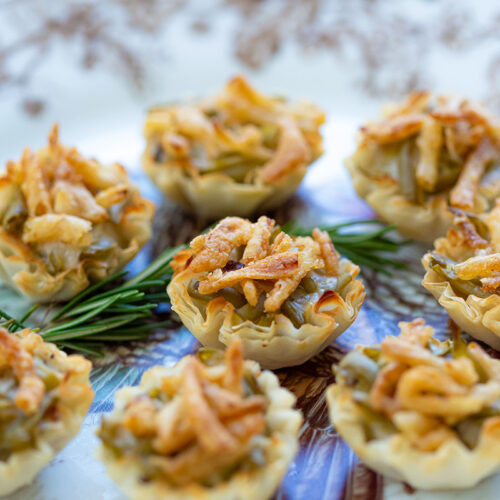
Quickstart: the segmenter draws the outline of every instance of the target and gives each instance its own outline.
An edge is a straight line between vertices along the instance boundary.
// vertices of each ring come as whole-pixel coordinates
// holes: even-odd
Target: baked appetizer
[[[302,420],[300,413],[293,409],[295,398],[289,391],[280,387],[277,377],[269,371],[261,371],[257,363],[244,360],[241,342],[237,339],[225,352],[201,349],[196,356],[185,356],[174,368],[156,367],[145,373],[139,386],[125,388],[116,393],[114,411],[103,419],[98,434],[102,442],[100,453],[110,475],[132,499],[157,500],[166,498],[220,500],[264,500],[270,498],[278,486],[297,450],[297,437]]]
[[[357,150],[346,162],[356,190],[384,220],[397,225],[398,230],[416,240],[431,243],[437,238],[443,236],[453,223],[453,215],[448,210],[449,206],[475,213],[482,213],[491,209],[495,199],[500,193],[500,184],[498,177],[500,170],[500,123],[479,106],[467,100],[435,95],[430,92],[413,92],[403,103],[390,107],[382,120],[368,123],[361,128]]]
[[[154,205],[141,197],[136,187],[132,185],[123,167],[118,164],[105,166],[92,159],[85,158],[74,148],[68,148],[59,143],[57,124],[50,133],[48,146],[33,153],[26,148],[19,162],[7,162],[6,172],[0,178],[0,277],[4,283],[33,301],[43,302],[68,300],[87,287],[91,281],[99,281],[114,273],[131,260],[150,237]]]
[[[380,346],[368,347],[359,346],[342,360],[336,370],[336,383],[327,389],[327,399],[332,423],[341,436],[367,465],[380,473],[422,489],[458,489],[471,487],[500,469],[500,361],[492,358],[476,343],[465,344],[459,333],[443,343],[433,337],[434,329],[425,325],[421,318],[410,323],[400,323],[401,335],[385,337]]]
[[[364,299],[364,286],[356,278],[360,269],[348,260],[340,257],[326,232],[315,229],[312,237],[293,237],[280,230],[273,220],[263,216],[255,223],[236,217],[225,218],[210,231],[195,238],[188,249],[180,251],[173,260],[174,275],[167,289],[173,309],[184,324],[204,346],[222,348],[236,338],[242,339],[246,357],[258,361],[263,367],[272,369],[302,364],[326,347],[354,321]]]
[[[325,114],[313,105],[305,102],[291,103],[280,97],[268,97],[258,92],[241,76],[237,76],[215,97],[190,104],[173,104],[150,109],[145,126],[146,147],[143,157],[144,169],[156,185],[170,198],[191,211],[203,217],[216,219],[229,215],[248,216],[257,211],[261,212],[280,205],[294,193],[305,174],[307,166],[322,154],[322,139],[318,129],[325,120]]]
[[[78,355],[68,356],[53,344],[45,343],[40,336],[26,329],[14,334],[10,333],[5,328],[0,328],[0,496],[5,495],[32,481],[36,475],[77,433],[93,399],[93,392],[90,386],[89,377],[91,363]]]
[[[455,322],[464,330],[474,337],[487,343],[500,351],[500,199],[494,209],[480,218],[462,211],[455,211],[455,227],[449,230],[447,236],[436,240],[434,250],[426,254],[422,261],[426,271],[422,284],[426,289],[430,291]]]

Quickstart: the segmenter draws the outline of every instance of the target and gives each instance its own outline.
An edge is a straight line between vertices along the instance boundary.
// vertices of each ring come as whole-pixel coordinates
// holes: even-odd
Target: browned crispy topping
[[[474,224],[470,218],[471,216],[458,209],[454,209],[456,228],[450,229],[446,239],[436,240],[436,252],[447,254],[446,248],[451,248],[459,254],[453,262],[453,269],[457,277],[463,280],[471,280],[478,279],[483,290],[494,293],[500,289],[500,201],[497,201],[497,205],[489,214],[485,215]],[[483,226],[483,233],[487,232],[489,234],[478,235],[477,223]]]
[[[309,145],[298,127],[291,118],[285,118],[278,121],[281,132],[276,151],[274,156],[263,167],[259,174],[261,179],[267,183],[273,183],[292,171],[303,165],[307,165],[311,160],[311,153]]]
[[[460,231],[467,246],[474,249],[486,248],[489,242],[479,235],[475,226],[469,219],[466,214],[462,211],[458,209],[451,209],[454,214],[454,223]]]
[[[196,357],[188,357],[182,367],[182,371],[171,379],[164,379],[161,388],[170,399],[159,408],[147,395],[140,396],[131,401],[126,408],[121,422],[137,438],[148,436],[152,439],[153,449],[160,455],[154,463],[176,484],[186,484],[207,476],[210,472],[235,463],[249,451],[249,442],[252,437],[263,432],[265,425],[265,398],[259,395],[243,396],[244,361],[241,341],[237,338],[224,354],[224,365],[205,366]]]
[[[264,280],[276,280],[282,278],[286,278],[296,274],[299,264],[299,258],[296,252],[291,252],[271,255],[260,260],[250,263],[242,268],[224,273],[219,269],[209,274],[206,279],[200,282],[199,291],[202,293],[213,293],[225,287],[233,285],[243,280],[249,279]]]
[[[230,174],[229,170],[220,169],[230,155],[236,165],[255,165],[244,175],[243,183],[255,182],[274,183],[296,170],[307,165],[322,153],[322,140],[319,128],[325,119],[324,113],[309,103],[289,103],[279,98],[266,96],[252,87],[244,77],[237,76],[228,82],[224,89],[216,97],[191,104],[173,105],[151,109],[145,125],[145,132],[151,157],[157,163],[181,167],[195,177],[214,172]],[[162,155],[157,155],[159,147]]]
[[[194,272],[211,271],[225,266],[233,249],[239,246],[247,244],[250,238],[252,229],[251,223],[243,219],[235,217],[227,217],[206,235],[201,235],[194,239],[190,245],[195,254],[189,268]]]
[[[108,222],[111,217],[107,209],[123,202],[131,195],[131,201],[139,196],[137,192],[133,193],[124,168],[116,164],[104,168],[98,161],[84,157],[73,148],[67,148],[59,142],[58,127],[56,123],[51,129],[48,146],[33,153],[26,147],[19,162],[8,162],[6,173],[1,179],[9,189],[8,195],[2,204],[3,213],[13,208],[25,214],[20,227],[20,240],[31,244],[43,254],[44,249],[35,245],[50,242],[60,242],[77,247],[84,247],[90,245],[95,237],[92,233],[93,224]],[[140,203],[146,203],[142,198]]]
[[[320,246],[322,258],[325,264],[325,274],[328,276],[337,276],[339,272],[339,260],[338,255],[330,238],[328,234],[324,231],[322,231],[317,228],[315,228],[312,233],[314,240],[318,242]]]
[[[274,221],[262,215],[258,220],[252,235],[249,240],[245,248],[242,259],[242,264],[247,264],[259,259],[265,258],[269,250],[269,240],[271,236],[271,232],[274,226]],[[255,283],[249,279],[241,282],[243,293],[248,303],[253,306],[257,305],[259,296],[259,292]]]
[[[481,279],[482,288],[486,291],[491,292],[496,292],[500,287],[500,273],[497,273],[495,276],[482,278]]]
[[[494,145],[489,138],[483,137],[476,149],[468,156],[456,185],[455,185],[450,194],[450,201],[453,206],[468,210],[473,210],[475,197],[478,190],[480,181],[489,163],[499,156],[498,147]]]
[[[390,385],[382,392],[379,387],[387,375],[381,371],[370,393],[370,400],[376,407],[390,415],[396,410],[410,410],[436,417],[443,417],[446,421],[455,422],[467,416],[477,413],[497,400],[500,396],[500,380],[493,380],[479,384],[479,377],[472,360],[479,360],[491,375],[499,374],[498,362],[488,357],[477,344],[473,343],[469,346],[470,357],[461,357],[454,359],[446,359],[435,355],[410,336],[423,327],[433,333],[433,329],[425,326],[420,322],[400,323],[402,331],[406,332],[402,337],[387,336],[381,343],[381,355],[392,362],[393,370],[399,370],[395,387]],[[389,397],[390,404],[383,400],[382,396]]]
[[[402,103],[394,105],[386,110],[388,117],[399,116],[397,115],[406,114],[420,113],[425,110],[432,95],[430,91],[415,91],[410,93],[406,99]]]
[[[412,180],[421,191],[420,195],[427,193],[432,194],[449,188],[458,174],[460,176],[450,193],[450,202],[452,206],[472,211],[475,206],[481,180],[490,164],[500,158],[500,128],[498,119],[490,115],[479,106],[463,99],[458,99],[451,96],[442,97],[426,92],[418,92],[410,95],[407,100],[400,105],[393,106],[382,120],[368,123],[361,128],[361,143],[375,143],[381,146],[393,145],[400,146],[401,141],[415,139],[416,148],[412,149],[410,172],[407,167],[401,166],[402,173],[399,181],[404,187],[403,192],[410,192],[413,185]],[[403,157],[407,151],[403,149],[401,165],[409,163]],[[376,172],[379,177],[383,172]]]
[[[361,127],[361,131],[363,135],[381,144],[386,144],[402,140],[412,136],[419,132],[422,126],[424,119],[424,115],[411,113],[393,116],[382,121],[367,124]]]
[[[283,303],[296,289],[309,272],[316,269],[323,269],[326,276],[339,276],[339,257],[327,233],[315,229],[312,237],[292,237],[282,232],[278,233],[271,243],[271,237],[274,221],[263,216],[254,224],[244,219],[233,217],[224,219],[206,235],[199,236],[191,242],[191,257],[184,255],[173,264],[176,272],[188,267],[193,273],[200,273],[198,291],[203,294],[214,293],[226,287],[241,286],[243,294],[250,305],[255,306],[261,293],[265,290],[264,309],[268,312],[277,312]],[[236,267],[235,262],[243,264]],[[232,263],[228,269],[228,262]]]
[[[18,383],[18,388],[14,400],[14,404],[21,410],[27,414],[35,413],[43,400],[45,392],[45,387],[41,378],[36,372],[32,356],[29,352],[25,350],[20,340],[3,328],[0,328],[0,369],[4,367],[11,367]]]
[[[500,362],[488,356],[479,345],[472,343],[465,347],[463,355],[451,358],[435,355],[429,348],[428,344],[430,339],[438,346],[443,344],[432,338],[434,330],[419,319],[409,323],[400,323],[401,333],[398,337],[390,336],[385,337],[380,346],[380,355],[385,364],[379,371],[369,392],[370,405],[375,411],[384,413],[404,435],[408,437],[414,446],[421,450],[428,451],[435,450],[448,439],[457,437],[452,427],[462,419],[478,414],[500,398]]]

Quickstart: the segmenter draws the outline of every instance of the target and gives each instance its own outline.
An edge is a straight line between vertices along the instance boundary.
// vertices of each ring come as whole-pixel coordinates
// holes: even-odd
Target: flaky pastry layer
[[[54,126],[49,137],[49,145],[33,153],[27,148],[19,162],[8,162],[6,172],[0,179],[0,275],[4,283],[31,300],[39,302],[62,301],[70,299],[93,282],[99,281],[116,272],[132,259],[150,237],[155,205],[141,197],[139,191],[130,181],[124,168],[117,164],[106,166],[82,156],[76,149],[66,147],[59,143],[57,126]]]
[[[257,361],[267,368],[300,365],[322,350],[347,328],[355,320],[365,296],[362,282],[356,279],[360,269],[348,260],[339,257],[328,235],[316,229],[311,237],[292,237],[274,227],[274,221],[262,216],[254,225],[245,219],[227,218],[206,235],[202,235],[191,242],[191,248],[178,253],[173,264],[175,272],[168,288],[173,310],[178,313],[185,326],[206,346],[219,348],[229,344],[235,337],[242,340],[246,356]]]
[[[405,481],[413,487],[426,490],[459,489],[471,487],[500,469],[500,416],[496,410],[500,395],[500,361],[490,358],[475,342],[467,345],[459,339],[450,344],[432,339],[433,329],[425,325],[422,319],[400,324],[402,332],[399,337],[386,336],[380,347],[368,348],[360,347],[341,362],[337,371],[337,382],[326,390],[331,422],[341,436],[366,464],[378,472],[394,479]],[[452,349],[453,357],[446,357],[447,349]]]
[[[80,356],[74,355],[68,356],[53,344],[45,343],[40,336],[28,330],[12,334],[2,329],[0,333],[0,369],[11,368],[17,380],[17,387],[12,403],[13,407],[26,414],[26,419],[35,414],[44,403],[45,393],[50,390],[51,406],[36,425],[34,445],[10,453],[6,460],[0,460],[0,495],[5,495],[31,482],[37,474],[77,433],[93,399],[93,392],[90,385],[89,378],[91,363]],[[49,388],[45,387],[40,375],[43,371],[39,371],[38,363],[58,373],[59,380],[56,386],[52,380]],[[19,426],[24,421],[19,420]]]
[[[206,486],[197,481],[185,482],[181,470],[174,476],[177,484],[159,476],[144,481],[143,461],[140,456],[126,455],[118,457],[104,444],[100,447],[99,455],[106,465],[108,473],[132,499],[157,500],[166,497],[179,500],[198,499],[228,500],[232,499],[253,500],[270,498],[278,486],[297,450],[297,436],[302,420],[300,413],[292,409],[296,399],[290,392],[280,387],[277,377],[269,371],[261,371],[257,363],[245,361],[243,371],[255,378],[258,394],[249,398],[265,400],[264,421],[265,433],[251,438],[249,451],[255,444],[261,449],[265,457],[265,463],[249,469],[238,467],[225,479]],[[148,396],[166,388],[173,398],[155,418],[158,424],[167,419],[172,422],[171,416],[165,408],[177,405],[177,397],[185,398],[185,372],[192,369],[193,358],[189,355],[172,368],[156,367],[145,373],[139,386],[121,389],[116,395],[114,409],[109,418],[115,420],[126,416],[134,402],[144,401]],[[234,453],[228,450],[225,454],[221,452],[218,457],[203,461],[201,468],[209,468]],[[211,440],[202,446],[208,446],[220,431],[209,431],[206,426],[200,430],[203,441]],[[156,447],[167,446],[164,452],[169,453],[172,449],[171,443],[164,440],[161,428],[154,443]],[[177,463],[182,454],[194,455],[194,445],[185,451],[181,448],[174,453],[169,463]],[[216,397],[221,388],[216,391],[205,381],[202,386],[205,396]],[[180,433],[186,431],[183,421],[189,424],[190,419],[185,416],[177,430],[171,437],[178,442]],[[201,469],[192,465],[194,470],[184,469],[186,474],[196,475]],[[212,374],[218,370],[218,365],[208,369]],[[201,418],[203,408],[199,407],[199,413],[195,416]],[[232,433],[242,430],[238,427],[234,427]],[[218,404],[214,401],[211,408],[217,408]]]
[[[241,76],[236,76],[216,97],[189,104],[152,108],[147,118],[144,132],[147,144],[142,158],[144,169],[158,187],[170,198],[191,211],[203,217],[215,219],[229,215],[248,216],[256,212],[262,212],[280,205],[294,193],[305,174],[307,166],[322,153],[322,140],[318,130],[325,118],[323,112],[307,102],[290,103],[278,98],[267,97],[257,91]]]
[[[500,128],[497,118],[490,115],[479,106],[465,99],[437,96],[427,92],[414,92],[403,103],[389,107],[381,120],[365,124],[360,131],[357,150],[346,162],[357,193],[368,202],[383,219],[398,226],[398,230],[416,240],[431,243],[438,237],[442,236],[452,226],[453,216],[448,210],[449,206],[477,213],[483,213],[491,208],[500,191],[500,186],[495,177],[500,158]]]
[[[436,240],[433,251],[424,255],[422,262],[426,272],[421,285],[429,290],[454,321],[466,332],[496,349],[500,349],[500,205],[497,201],[497,206],[489,213],[482,216],[476,223],[481,225],[488,233],[484,238],[478,233],[477,229],[465,214],[459,213],[455,219],[456,226],[448,231],[447,236]],[[449,265],[451,277],[444,274],[439,267],[435,267],[435,261],[441,256],[451,261]]]

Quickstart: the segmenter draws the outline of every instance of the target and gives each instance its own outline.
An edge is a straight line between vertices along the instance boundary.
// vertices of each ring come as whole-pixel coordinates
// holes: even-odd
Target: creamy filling
[[[46,389],[44,398],[40,406],[35,413],[28,415],[15,406],[14,399],[18,386],[17,382],[11,368],[3,367],[0,371],[0,461],[6,461],[14,453],[31,448],[36,448],[40,433],[49,428],[60,420],[57,404],[57,389],[62,376],[58,371],[48,366],[41,360],[35,358],[35,367],[38,374],[42,379]]]
[[[384,414],[374,410],[370,404],[369,393],[381,368],[387,364],[380,357],[380,351],[373,347],[364,347],[361,351],[357,350],[353,351],[343,358],[336,369],[337,383],[350,388],[352,396],[363,415],[363,425],[367,441],[387,438],[399,431],[389,418]],[[489,418],[500,415],[500,400],[478,413],[463,419],[450,427],[461,441],[470,449],[474,449],[478,443],[483,423]],[[430,342],[428,347],[434,354],[444,357],[450,357],[469,356],[464,345],[459,344],[455,346],[449,343],[440,346],[438,351],[437,345]],[[480,381],[484,382],[488,377],[483,373]],[[474,360],[474,365],[478,368]]]
[[[343,296],[346,287],[352,280],[352,274],[344,273],[337,277],[326,276],[318,271],[311,271],[301,282],[297,288],[285,301],[278,312],[286,316],[296,328],[300,328],[306,321],[304,315],[307,309],[313,304],[317,302],[326,291],[334,291]],[[265,294],[261,294],[258,304],[254,307],[247,303],[240,285],[225,288],[214,294],[203,294],[198,291],[198,280],[192,279],[187,288],[187,292],[205,316],[207,303],[220,296],[232,304],[237,315],[236,321],[251,321],[257,325],[267,327],[271,325],[277,313],[269,313],[264,310]]]
[[[118,421],[111,418],[103,417],[101,426],[98,431],[98,435],[107,449],[118,459],[127,456],[131,456],[138,460],[141,468],[141,481],[145,483],[155,480],[166,481],[176,485],[183,484],[183,478],[167,478],[161,466],[163,460],[175,459],[176,453],[169,455],[163,455],[154,450],[153,441],[156,436],[149,436],[139,437],[135,436]],[[202,485],[208,487],[212,487],[222,482],[229,480],[234,473],[241,471],[250,471],[266,465],[267,461],[266,450],[268,443],[266,435],[252,437],[250,449],[241,457],[237,457],[232,465],[221,467],[216,466],[198,482]],[[218,365],[223,358],[221,351],[213,349],[201,349],[196,356],[207,366]],[[245,372],[243,379],[244,397],[263,394],[259,387],[255,376],[249,372]],[[147,395],[159,411],[171,398],[156,388]]]

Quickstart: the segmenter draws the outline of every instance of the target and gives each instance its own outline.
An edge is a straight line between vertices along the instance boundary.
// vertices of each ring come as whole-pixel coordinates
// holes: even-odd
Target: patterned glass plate
[[[66,1],[0,0],[0,161],[19,157],[24,146],[41,147],[52,122],[59,121],[62,140],[103,161],[122,161],[145,195],[157,202],[154,239],[128,267],[135,273],[166,247],[186,241],[204,227],[204,222],[191,219],[163,199],[142,171],[138,160],[143,146],[141,131],[146,109],[153,104],[202,95],[216,90],[233,74],[244,71],[259,89],[293,97],[307,97],[328,111],[328,120],[323,129],[326,153],[310,169],[297,195],[273,215],[281,222],[294,219],[304,226],[373,217],[371,209],[355,195],[342,161],[353,150],[356,131],[361,121],[376,114],[383,101],[398,98],[411,89],[426,87],[445,92],[456,92],[487,101],[492,108],[500,104],[500,47],[499,42],[500,8],[496,2],[401,0],[397,2],[378,0],[329,1],[325,0],[216,0],[212,1],[152,0]],[[423,493],[379,476],[362,465],[329,424],[323,390],[333,381],[331,366],[357,343],[375,343],[397,331],[397,322],[421,316],[445,335],[448,317],[421,286],[422,270],[419,260],[426,248],[411,244],[398,256],[408,264],[409,271],[396,271],[392,277],[362,270],[368,296],[354,325],[322,353],[303,366],[278,371],[281,382],[295,393],[306,420],[300,434],[300,450],[275,497],[279,499],[432,499],[499,498],[500,477],[491,478],[472,490],[456,493]],[[14,500],[119,499],[124,498],[94,456],[96,441],[94,431],[102,413],[111,410],[114,392],[123,385],[137,384],[143,371],[156,364],[171,365],[198,347],[196,340],[182,326],[159,332],[146,342],[109,346],[104,358],[94,359],[92,382],[97,396],[78,436],[45,468],[33,484],[7,498]],[[19,315],[28,305],[2,286],[0,290],[0,307]]]

